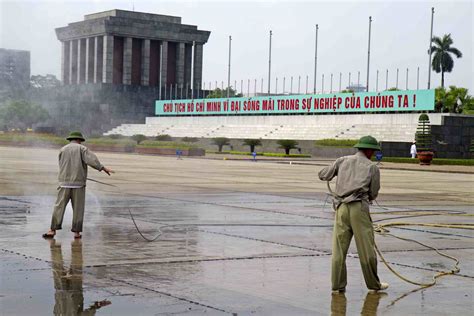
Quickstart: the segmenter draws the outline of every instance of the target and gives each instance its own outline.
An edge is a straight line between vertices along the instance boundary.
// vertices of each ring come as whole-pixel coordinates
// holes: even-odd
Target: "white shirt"
[[[76,185],[62,185],[59,187],[63,188],[78,189],[84,187],[82,184],[82,186]]]
[[[416,154],[417,153],[416,144],[412,144],[410,149],[410,153],[412,154]]]

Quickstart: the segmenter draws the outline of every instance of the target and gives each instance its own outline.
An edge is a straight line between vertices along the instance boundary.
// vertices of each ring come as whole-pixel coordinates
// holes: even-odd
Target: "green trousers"
[[[62,229],[62,225],[65,209],[69,201],[71,201],[73,212],[72,228],[71,231],[74,232],[82,232],[83,224],[84,213],[85,203],[85,187],[75,189],[69,188],[64,188],[60,187],[58,190],[58,194],[53,213],[52,217],[51,226],[51,230],[58,230]]]
[[[377,273],[377,258],[375,250],[374,233],[372,222],[369,212],[368,207],[362,207],[362,202],[357,201],[349,203],[342,203],[338,208],[336,212],[333,233],[332,271],[332,290],[341,290],[345,289],[347,282],[346,256],[351,242],[352,236],[354,236],[362,270],[367,287],[372,290],[376,290],[380,289],[380,282]]]

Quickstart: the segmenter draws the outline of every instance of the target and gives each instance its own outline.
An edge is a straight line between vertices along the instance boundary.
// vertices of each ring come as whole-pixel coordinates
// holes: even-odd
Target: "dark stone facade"
[[[433,147],[435,153],[435,157],[442,158],[470,158],[471,156],[469,149],[471,141],[474,139],[474,116],[462,115],[457,116],[444,116],[443,118],[442,125],[432,125]]]
[[[435,158],[444,158],[463,159],[472,158],[472,153],[469,152],[471,142],[474,138],[474,116],[466,115],[451,115],[442,117],[442,125],[432,125],[431,128],[433,139],[432,147],[435,154]],[[382,142],[382,151],[385,157],[410,157],[409,153],[411,144],[410,142]]]

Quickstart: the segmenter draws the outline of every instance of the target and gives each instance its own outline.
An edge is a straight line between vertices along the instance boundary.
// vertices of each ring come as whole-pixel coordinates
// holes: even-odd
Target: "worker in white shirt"
[[[417,150],[416,145],[416,141],[413,141],[413,142],[410,149],[411,158],[416,158]]]

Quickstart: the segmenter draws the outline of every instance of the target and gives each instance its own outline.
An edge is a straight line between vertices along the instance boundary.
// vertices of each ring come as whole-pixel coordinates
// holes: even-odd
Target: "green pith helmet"
[[[72,131],[66,139],[70,141],[76,139],[83,141],[85,141],[85,139],[82,134],[81,132],[77,131]]]
[[[369,149],[378,150],[380,151],[381,149],[377,141],[374,137],[370,136],[364,136],[362,137],[361,137],[356,145],[354,145],[355,148],[362,149]]]

